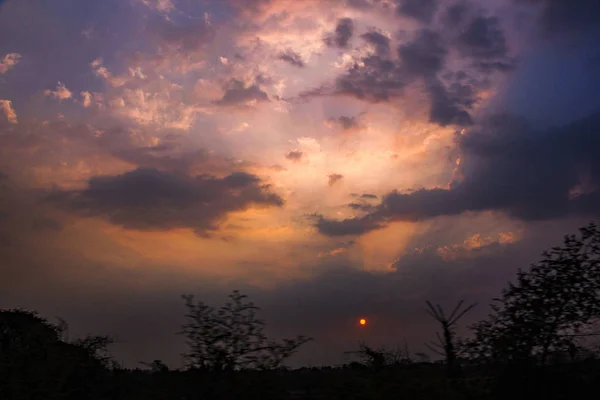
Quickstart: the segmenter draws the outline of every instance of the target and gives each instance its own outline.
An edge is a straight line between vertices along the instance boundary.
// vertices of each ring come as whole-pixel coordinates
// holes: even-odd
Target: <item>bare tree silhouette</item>
[[[457,348],[455,340],[454,326],[460,318],[476,306],[476,304],[472,304],[460,311],[464,301],[461,300],[447,318],[440,305],[433,306],[431,302],[426,301],[427,307],[426,312],[433,317],[436,321],[440,323],[442,327],[442,335],[436,331],[436,335],[438,342],[432,341],[428,344],[425,344],[427,348],[445,358],[447,369],[447,376],[451,378],[455,377],[457,373],[457,368],[456,364],[457,358]]]

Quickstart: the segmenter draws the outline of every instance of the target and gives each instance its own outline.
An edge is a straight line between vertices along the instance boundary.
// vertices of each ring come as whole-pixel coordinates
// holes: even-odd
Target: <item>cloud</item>
[[[361,63],[356,63],[351,66],[345,74],[341,76],[336,80],[335,93],[343,95],[348,95],[358,99],[374,103],[386,102],[401,95],[406,85],[406,81],[402,69],[393,61],[373,55],[362,58]]]
[[[173,0],[139,0],[140,2],[148,7],[153,10],[163,13],[167,13],[175,9],[175,7],[172,1]]]
[[[159,45],[163,46],[174,55],[175,55],[183,61],[188,57],[201,54],[207,44],[213,41],[215,36],[215,32],[212,25],[208,19],[193,19],[183,20],[188,23],[179,22],[178,20],[162,18],[155,18],[148,26],[147,30]]]
[[[90,64],[95,75],[101,78],[107,82],[110,86],[115,87],[121,87],[127,83],[127,79],[113,75],[104,64],[103,58],[99,58],[94,60]]]
[[[448,37],[449,47],[454,48],[464,60],[471,62],[471,66],[477,69],[482,73],[488,75],[496,71],[507,72],[514,69],[516,63],[511,54],[503,25],[510,26],[506,20],[494,15],[489,15],[477,8],[472,3],[464,2],[458,2],[447,7],[441,17],[441,22],[444,34]]]
[[[335,32],[325,38],[325,43],[329,46],[335,47],[344,48],[348,47],[350,41],[354,33],[354,21],[350,18],[343,18],[338,20],[336,27]]]
[[[478,59],[488,59],[503,58],[507,56],[508,50],[504,32],[500,27],[500,20],[496,17],[492,17],[478,16],[471,21],[462,32],[459,37],[457,48],[463,56],[469,56]]]
[[[9,53],[4,56],[4,57],[0,62],[0,74],[2,74],[6,73],[11,69],[15,67],[20,61],[21,57],[21,55],[17,53]]]
[[[349,130],[360,127],[356,117],[340,116],[337,120],[337,121],[344,131],[345,130]]]
[[[496,211],[505,213],[512,218],[527,221],[548,220],[574,215],[600,216],[600,193],[596,188],[600,187],[600,163],[594,149],[599,145],[596,133],[600,128],[600,112],[590,117],[547,132],[536,132],[520,119],[504,115],[490,118],[486,124],[456,138],[461,152],[460,174],[463,178],[454,180],[449,188],[420,189],[405,193],[393,191],[384,196],[380,204],[364,216],[338,221],[320,218],[315,225],[320,232],[328,236],[349,235],[359,235],[378,228],[392,220],[417,221],[448,215],[457,215],[467,212]],[[577,196],[572,195],[574,188],[584,187],[589,189],[577,191]]]
[[[468,110],[476,104],[477,92],[476,87],[460,82],[454,82],[448,87],[437,77],[444,69],[448,50],[440,33],[429,29],[421,29],[414,35],[413,39],[400,45],[398,49],[398,60],[388,58],[387,43],[379,34],[366,35],[366,40],[380,44],[376,54],[365,56],[351,66],[346,73],[337,78],[334,93],[351,96],[371,103],[389,102],[402,97],[406,86],[418,81],[423,81],[427,95],[431,98],[429,121],[444,126],[449,124],[468,125],[472,122]],[[320,89],[321,94],[327,92]]]
[[[114,94],[111,99],[107,101],[110,111],[116,115],[126,118],[143,126],[156,126],[160,127],[187,130],[192,126],[198,109],[191,105],[187,105],[178,98],[181,94],[180,88],[171,88],[163,91],[157,90],[145,90],[141,88],[132,89],[124,88],[119,92]]]
[[[270,101],[267,93],[260,89],[259,85],[257,83],[247,86],[242,81],[232,78],[227,85],[223,97],[215,103],[226,106],[250,106],[256,103]]]
[[[448,261],[460,259],[464,259],[477,257],[489,252],[493,252],[498,249],[499,245],[503,245],[515,243],[519,240],[518,233],[512,232],[500,232],[499,234],[492,236],[485,236],[479,233],[470,236],[461,243],[437,247],[436,252],[444,261]]]
[[[357,217],[338,221],[325,218],[321,216],[317,216],[317,221],[315,226],[321,234],[328,236],[362,235],[374,230],[383,228],[385,226],[370,215],[366,217]]]
[[[418,31],[413,40],[399,47],[398,52],[400,58],[407,73],[417,76],[423,76],[430,77],[442,70],[447,53],[447,50],[442,41],[442,37],[439,33],[429,29],[423,29]]]
[[[361,35],[360,37],[368,43],[375,46],[375,54],[382,57],[388,57],[390,54],[390,38],[383,34],[374,30],[368,32]]]
[[[298,161],[299,161],[304,157],[304,153],[302,151],[298,150],[294,150],[289,152],[285,155],[286,159],[297,162]]]
[[[13,107],[12,106],[12,102],[9,100],[0,99],[0,110],[1,110],[8,121],[9,122],[13,124],[17,124],[18,122],[17,115]]]
[[[373,194],[365,193],[366,194],[362,194],[360,197],[364,199],[377,199],[378,197],[378,196]]]
[[[278,58],[281,60],[286,62],[294,66],[299,67],[301,68],[305,66],[305,64],[300,55],[291,50],[287,50],[286,52],[280,54]]]
[[[188,228],[202,234],[218,229],[218,223],[225,219],[228,213],[236,211],[243,211],[254,206],[271,207],[283,207],[283,200],[277,195],[271,192],[269,185],[263,184],[258,177],[242,172],[236,172],[222,178],[202,175],[194,176],[183,174],[164,172],[154,169],[147,168],[133,170],[120,175],[95,177],[90,179],[86,189],[72,191],[56,190],[48,196],[48,201],[85,216],[104,218],[127,229],[142,230],[168,230],[176,228]]]
[[[330,187],[332,186],[344,178],[344,176],[340,174],[329,174],[328,177],[328,184]]]
[[[515,63],[509,52],[509,48],[499,17],[486,15],[484,11],[468,3],[456,3],[444,8],[440,22],[426,26],[422,24],[411,33],[393,37],[397,44],[395,55],[391,50],[391,38],[374,28],[359,36],[372,47],[372,52],[358,51],[351,55],[346,55],[345,70],[332,84],[324,84],[300,94],[299,99],[322,96],[349,96],[366,102],[398,104],[407,102],[406,93],[414,94],[416,90],[421,91],[429,98],[429,122],[444,126],[450,125],[469,126],[472,122],[472,110],[476,108],[493,81],[493,74],[515,70]],[[416,13],[416,7],[432,10],[437,10],[437,1],[416,2],[407,1],[398,3],[398,9]],[[460,72],[469,78],[458,77]]]
[[[426,23],[430,23],[438,7],[438,0],[396,0],[397,4],[397,11],[399,14],[408,16],[416,19],[421,22]]]
[[[451,88],[454,91],[449,91],[438,79],[433,79],[428,82],[427,86],[431,100],[431,104],[429,116],[429,121],[444,126],[451,124],[466,126],[473,124],[470,114],[465,110],[471,108],[475,102],[475,94],[473,90],[470,86],[458,83],[454,83]]]
[[[44,92],[46,96],[50,96],[60,101],[66,100],[72,98],[72,93],[71,91],[67,89],[65,85],[59,81],[57,85],[56,90],[53,91],[48,89]]]
[[[473,89],[468,86],[458,83],[454,84],[455,93],[450,93],[442,82],[437,78],[437,74],[443,70],[445,61],[448,51],[444,45],[440,33],[424,29],[419,31],[413,40],[399,47],[398,52],[404,67],[408,74],[422,78],[425,82],[425,86],[431,100],[429,115],[429,121],[444,126],[451,124],[462,125],[469,125],[472,121],[467,109],[472,107],[475,101]]]
[[[92,95],[90,92],[86,91],[82,91],[80,94],[82,98],[82,105],[86,108],[90,107],[92,103]]]

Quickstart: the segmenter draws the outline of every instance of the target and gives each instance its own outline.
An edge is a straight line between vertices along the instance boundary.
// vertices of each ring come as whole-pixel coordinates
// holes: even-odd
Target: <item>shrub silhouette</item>
[[[378,370],[389,366],[406,365],[412,363],[406,343],[404,350],[400,348],[392,349],[382,346],[378,348],[373,348],[363,341],[358,341],[358,350],[344,352],[347,354],[353,354],[358,355],[360,362],[355,362],[351,365],[360,365],[374,370]]]
[[[184,325],[181,333],[186,337],[190,350],[185,356],[190,368],[212,371],[250,369],[274,369],[282,366],[283,362],[297,351],[299,347],[313,339],[298,335],[295,339],[285,339],[280,343],[268,339],[263,332],[265,323],[257,317],[257,312],[261,309],[247,300],[247,296],[236,290],[229,295],[229,299],[224,306],[216,309],[200,301],[195,303],[192,295],[183,296],[187,310],[186,316],[188,323]]]

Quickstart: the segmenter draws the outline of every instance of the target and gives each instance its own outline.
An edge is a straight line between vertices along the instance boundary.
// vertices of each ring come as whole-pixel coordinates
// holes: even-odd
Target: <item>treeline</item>
[[[600,355],[589,341],[600,334],[600,229],[592,222],[576,235],[566,235],[563,244],[543,253],[540,261],[518,271],[517,276],[492,304],[488,317],[470,326],[471,337],[459,338],[454,331],[461,318],[477,305],[460,302],[448,312],[441,306],[426,302],[428,312],[439,324],[440,330],[426,347],[443,357],[443,361],[432,363],[424,353],[410,354],[407,347],[393,351],[360,343],[355,352],[361,360],[339,367],[287,369],[283,363],[312,338],[302,336],[277,342],[264,334],[265,323],[258,316],[259,308],[238,291],[233,291],[224,305],[217,308],[195,300],[193,296],[183,296],[186,321],[180,332],[187,342],[186,367],[174,371],[159,360],[146,364],[146,369],[126,369],[114,362],[108,351],[112,338],[105,336],[88,336],[74,341],[67,338],[67,322],[51,323],[33,311],[16,309],[0,310],[0,399],[265,399],[389,399],[396,398],[427,399],[565,399],[584,398],[600,389]]]

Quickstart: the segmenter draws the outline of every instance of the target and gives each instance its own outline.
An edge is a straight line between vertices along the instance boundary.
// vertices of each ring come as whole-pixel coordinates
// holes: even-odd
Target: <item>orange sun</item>
[[[365,326],[367,322],[366,319],[362,318],[359,320],[359,324],[362,326]]]

